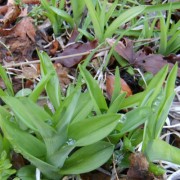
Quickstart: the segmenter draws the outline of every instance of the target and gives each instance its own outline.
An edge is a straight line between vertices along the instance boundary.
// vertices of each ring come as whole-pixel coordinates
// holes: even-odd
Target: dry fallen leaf
[[[95,48],[96,48],[97,44],[98,44],[96,40],[93,41],[85,43],[77,42],[66,47],[62,53],[60,54],[59,55],[59,56],[63,56],[75,54],[86,52],[91,50]],[[66,67],[72,67],[78,64],[83,60],[84,60],[86,56],[82,55],[81,56],[71,57],[72,58],[61,59],[55,62],[58,63],[59,63]]]
[[[75,42],[77,37],[79,34],[79,33],[78,29],[73,29],[73,31],[72,32],[69,40],[68,43],[74,43]]]
[[[54,64],[55,70],[56,68],[57,75],[58,75],[61,86],[63,89],[67,84],[68,86],[71,82],[68,76],[69,70],[68,68],[64,67],[59,63],[58,64]]]
[[[50,54],[53,56],[54,56],[59,47],[59,42],[56,40],[52,42],[52,45],[50,50]]]
[[[133,41],[126,38],[124,38],[123,41],[119,41],[115,47],[114,50],[121,56],[128,61],[128,62],[136,67],[141,68],[143,68],[143,70],[151,72],[154,74],[156,74],[161,68],[167,64],[169,64],[170,70],[171,70],[174,64],[170,63],[168,63],[165,59],[163,55],[159,54],[153,54],[153,53],[150,49],[145,47],[138,51],[139,52],[134,52],[133,47]],[[111,47],[113,46],[116,41],[117,40],[111,39],[107,39],[107,41]],[[180,67],[178,70],[178,77],[180,77]]]
[[[22,70],[22,75],[27,79],[36,79],[39,75],[38,71],[33,67],[23,67]]]
[[[123,41],[124,42],[118,41],[115,47],[114,48],[115,51],[125,59],[128,60],[129,63],[133,63],[134,59],[133,43],[132,41],[126,38],[124,38]],[[106,40],[111,47],[116,43],[116,40],[114,39],[107,38]]]
[[[14,34],[14,36],[24,38],[22,39],[27,39],[27,37],[30,38],[31,41],[34,42],[35,42],[35,37],[36,31],[34,26],[32,22],[34,21],[29,17],[26,18],[23,18],[14,28],[13,30]]]
[[[11,53],[15,59],[13,60],[18,61],[16,60],[20,61],[24,60],[24,58],[30,59],[33,51],[34,51],[35,47],[35,45],[34,47],[36,31],[32,23],[32,19],[28,17],[26,18],[24,18],[17,24],[12,28],[10,29],[0,29],[0,36],[1,36],[3,40],[5,45],[9,47],[9,50],[6,49],[6,51],[0,52],[5,54],[1,54],[1,57],[5,57],[6,58],[8,52],[12,52]],[[2,46],[1,44],[0,46]]]
[[[107,75],[106,80],[106,91],[109,99],[111,99],[113,93],[115,80],[115,76],[113,75]],[[125,92],[128,94],[126,95],[127,97],[133,94],[132,93],[132,92],[130,88],[126,82],[121,78],[120,77],[121,89],[122,89],[120,93]]]
[[[7,11],[4,17],[2,18],[4,19],[0,19],[1,28],[5,28],[10,27],[8,26],[13,23],[18,19],[16,18],[20,15],[21,11],[20,7],[18,5],[14,5],[10,4],[8,7]]]

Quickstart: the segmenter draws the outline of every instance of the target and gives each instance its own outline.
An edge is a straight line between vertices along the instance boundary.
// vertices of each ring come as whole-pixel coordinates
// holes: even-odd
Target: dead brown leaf
[[[60,56],[64,56],[74,54],[86,52],[91,50],[97,47],[98,42],[96,41],[98,40],[93,40],[95,41],[87,42],[88,43],[77,42],[66,47],[62,53],[58,55]],[[59,63],[66,67],[72,67],[78,64],[84,59],[85,59],[86,56],[82,55],[80,56],[79,56],[63,59],[59,59],[61,60],[56,61],[56,63]]]
[[[0,6],[0,15],[5,15],[8,10],[8,6],[6,5],[4,6]]]
[[[114,75],[107,75],[106,80],[106,90],[108,98],[111,99],[114,89],[115,77]],[[132,92],[130,88],[126,82],[121,78],[120,80],[121,86],[122,89],[120,93],[125,92],[127,93],[126,97],[130,96],[131,94],[132,96]]]
[[[68,43],[72,43],[75,42],[76,39],[79,34],[79,31],[76,29],[75,28],[72,32],[69,40]]]
[[[36,79],[39,75],[37,70],[33,67],[23,67],[22,70],[22,75],[27,79]]]
[[[54,56],[59,47],[59,42],[56,40],[52,42],[52,45],[50,50],[50,54],[53,56]]]
[[[21,37],[23,39],[30,38],[31,41],[35,42],[35,36],[36,32],[33,24],[32,23],[32,19],[29,17],[25,17],[27,18],[24,18],[17,24],[12,28],[10,29],[1,28],[0,31],[0,36],[4,36]]]
[[[15,38],[16,37],[20,37],[24,39],[27,39],[27,37],[30,38],[31,41],[34,42],[35,42],[35,37],[36,31],[34,26],[32,22],[33,22],[31,18],[29,17],[25,18],[23,18],[14,28],[13,30]]]
[[[8,9],[4,17],[2,17],[4,18],[0,20],[1,26],[1,28],[6,28],[10,26],[10,24],[14,23],[17,19],[18,16],[20,15],[21,11],[20,7],[18,5],[14,5],[10,4],[8,7]]]
[[[133,63],[134,59],[134,55],[135,55],[133,48],[133,42],[130,40],[126,38],[124,38],[122,42],[120,41],[119,40],[114,48],[115,51],[125,59],[128,60],[129,63]],[[108,39],[110,38],[106,39],[108,43],[111,47],[116,43],[116,40],[114,39]]]
[[[153,54],[152,50],[149,48],[143,47],[145,48],[143,48],[137,52],[134,52],[133,47],[133,41],[130,40],[126,38],[124,38],[123,41],[119,41],[115,47],[114,50],[121,56],[128,61],[128,62],[136,67],[141,68],[143,68],[143,70],[151,72],[154,74],[156,74],[161,68],[167,64],[169,64],[170,70],[171,70],[174,64],[170,63],[168,63],[165,59],[163,55],[159,54]],[[107,41],[111,47],[113,46],[116,41],[113,39],[107,39]],[[178,70],[178,77],[180,77],[180,67]]]
[[[149,164],[146,158],[143,154],[139,152],[139,153],[130,154],[132,155],[129,157],[130,161],[130,167],[127,173],[128,179],[129,180],[153,180],[154,178],[153,174],[151,174],[148,170]]]
[[[68,76],[69,70],[68,68],[64,67],[59,63],[58,64],[54,64],[54,66],[56,70],[57,74],[59,78],[60,83],[62,88],[65,88],[67,84],[68,86],[71,82]]]
[[[13,168],[15,168],[17,170],[26,165],[27,161],[27,160],[24,159],[22,155],[13,151],[12,156],[12,164]]]
[[[6,51],[1,52],[1,57],[4,57],[4,59],[8,59],[6,57],[10,51],[13,56],[15,61],[22,61],[22,59],[26,58],[30,59],[31,57],[31,55],[35,48],[34,45],[35,41],[35,37],[36,31],[32,23],[32,19],[28,17],[26,18],[24,18],[17,24],[12,28],[10,29],[0,29],[0,35],[2,38],[6,46],[9,47],[9,50],[6,49]],[[0,46],[2,46],[1,44]],[[3,53],[5,54],[2,54]]]

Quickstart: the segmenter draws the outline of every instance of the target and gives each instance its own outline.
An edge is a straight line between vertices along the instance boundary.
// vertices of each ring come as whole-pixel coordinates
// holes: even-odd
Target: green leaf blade
[[[69,126],[68,133],[68,138],[74,140],[76,146],[83,146],[91,144],[96,142],[104,138],[115,129],[116,126],[121,117],[121,115],[113,114],[106,114],[108,115],[103,115],[97,116],[90,118],[88,118],[73,124]]]
[[[60,171],[61,174],[79,174],[91,171],[95,169],[96,169],[102,165],[109,159],[113,152],[114,148],[114,146],[113,145],[107,142],[100,141],[100,142],[84,147],[78,150],[68,158],[63,167]]]
[[[105,38],[111,37],[114,32],[115,32],[118,27],[129,21],[141,13],[146,9],[146,6],[136,6],[138,7],[133,7],[128,10],[127,10],[124,12],[116,19],[112,22],[106,31],[104,37],[105,35]]]
[[[150,161],[158,160],[162,160],[174,163],[179,165],[180,163],[180,158],[179,153],[180,155],[180,149],[177,148],[172,146],[164,141],[160,140],[161,139],[157,139],[149,142],[145,151],[146,156],[147,156]]]
[[[100,113],[101,115],[102,111],[106,111],[108,109],[106,101],[104,96],[103,95],[102,91],[99,87],[99,86],[96,81],[95,81],[91,75],[86,69],[81,66],[79,66],[80,71],[82,75],[85,80],[89,90],[89,92],[95,107],[95,109],[99,115]]]
[[[43,77],[47,75],[49,72],[53,72],[55,74],[51,78],[46,85],[46,91],[50,100],[56,110],[60,106],[61,102],[61,90],[59,82],[59,79],[57,74],[49,57],[45,52],[40,53],[39,51],[38,54],[38,55],[40,59],[41,63],[41,72]]]

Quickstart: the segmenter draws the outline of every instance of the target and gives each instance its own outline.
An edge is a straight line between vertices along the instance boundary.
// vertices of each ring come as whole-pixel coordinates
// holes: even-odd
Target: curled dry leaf
[[[2,18],[0,22],[1,24],[1,28],[5,28],[9,27],[10,24],[14,23],[19,15],[20,15],[21,11],[20,7],[18,5],[14,5],[10,4],[8,7],[8,9],[4,17],[3,16],[3,20]]]
[[[28,17],[26,18],[24,18],[14,27],[13,32],[14,32],[16,37],[20,37],[24,39],[30,38],[29,39],[33,42],[35,42],[35,37],[36,31],[32,22],[33,22],[32,18]]]
[[[111,99],[113,93],[115,80],[115,76],[113,75],[107,75],[106,80],[106,90],[108,98]],[[131,96],[132,94],[132,92],[130,88],[126,82],[121,78],[120,79],[121,86],[121,90],[120,94],[121,92],[125,92],[127,93],[126,97]]]
[[[53,56],[54,56],[59,47],[59,42],[56,40],[52,42],[52,45],[50,50],[50,54]]]
[[[85,43],[77,42],[73,44],[71,44],[65,48],[63,52],[60,54],[58,55],[61,56],[66,56],[68,55],[81,53],[89,51],[97,47],[98,42],[96,41],[98,40],[96,40],[89,42]],[[59,63],[66,67],[72,67],[78,64],[83,60],[84,60],[86,56],[82,55],[81,56],[71,57],[72,58],[61,59],[55,62],[58,63]]]
[[[25,18],[24,18],[17,24],[12,28],[10,29],[0,29],[0,36],[5,36],[20,37],[24,39],[28,38],[26,37],[30,38],[31,41],[35,42],[35,36],[36,32],[33,24],[32,23],[32,19],[29,17]]]

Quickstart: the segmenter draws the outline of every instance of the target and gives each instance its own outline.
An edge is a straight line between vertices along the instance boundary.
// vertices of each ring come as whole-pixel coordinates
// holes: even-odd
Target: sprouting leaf
[[[71,26],[72,28],[74,25],[74,20],[72,18],[66,11],[58,9],[59,8],[53,7],[49,7],[54,13],[58,15],[69,23]]]
[[[47,83],[53,75],[54,72],[50,72],[46,75],[45,75],[37,85],[29,96],[29,100],[30,99],[34,102],[36,102],[38,98],[42,92],[44,90]]]
[[[89,115],[93,108],[93,104],[91,100],[91,98],[88,92],[84,93],[81,93],[79,98],[79,102],[80,102],[82,103],[78,103],[78,104],[75,109],[74,114],[72,118],[72,123],[74,123],[86,118]]]

